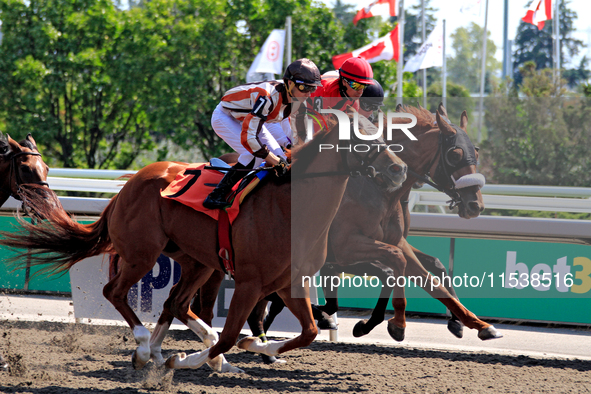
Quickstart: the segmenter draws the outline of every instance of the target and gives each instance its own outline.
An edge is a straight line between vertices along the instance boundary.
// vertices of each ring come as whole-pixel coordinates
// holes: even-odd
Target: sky
[[[446,36],[448,50],[451,50],[450,34],[460,27],[467,27],[472,21],[483,26],[485,17],[484,8],[485,0],[482,0],[481,12],[480,16],[467,15],[459,12],[461,6],[474,0],[431,0],[431,7],[437,9],[436,16],[438,20],[446,19]],[[575,22],[576,31],[573,36],[582,41],[588,46],[582,50],[581,55],[574,59],[576,63],[584,54],[591,58],[591,26],[585,21],[585,15],[591,14],[591,0],[569,0],[569,8],[577,13],[578,18]],[[502,62],[503,48],[503,26],[504,0],[489,0],[488,29],[497,47],[496,58]],[[509,41],[514,39],[521,19],[525,14],[528,6],[533,0],[509,0],[509,13],[508,18],[509,22],[508,35]],[[373,0],[341,0],[345,3],[354,5],[357,10],[370,4]],[[405,8],[409,8],[414,5],[420,5],[420,0],[404,0]],[[335,0],[320,0],[331,8]],[[573,65],[565,64],[567,67]]]

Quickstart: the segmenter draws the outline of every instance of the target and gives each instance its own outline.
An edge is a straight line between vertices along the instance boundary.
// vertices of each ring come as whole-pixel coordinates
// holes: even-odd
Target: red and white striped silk
[[[399,49],[398,24],[394,29],[385,36],[380,38],[365,46],[348,53],[333,56],[332,61],[335,69],[339,69],[344,62],[349,58],[358,56],[366,59],[370,64],[382,60],[393,60],[398,61],[399,57]]]
[[[522,18],[523,21],[537,26],[539,30],[543,29],[544,25],[544,21],[552,19],[552,0],[534,0],[530,5],[525,17]]]
[[[360,19],[368,18],[376,16],[381,16],[386,19],[397,15],[396,8],[396,0],[376,0],[366,7],[365,7],[358,11],[353,20],[353,23],[355,26]]]

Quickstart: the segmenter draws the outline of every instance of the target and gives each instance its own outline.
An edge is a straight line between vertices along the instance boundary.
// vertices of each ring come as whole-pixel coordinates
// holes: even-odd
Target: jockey
[[[380,83],[376,80],[374,80],[374,84],[369,86],[364,90],[362,95],[359,101],[359,113],[365,117],[371,122],[374,123],[374,112],[380,109],[380,107],[384,106],[383,102],[384,98],[384,91]]]
[[[303,58],[295,61],[288,66],[284,74],[283,81],[267,81],[240,85],[227,91],[213,113],[211,122],[214,131],[240,155],[234,169],[252,168],[257,160],[260,164],[264,160],[268,166],[284,165],[286,162],[282,147],[291,146],[291,128],[289,122],[290,113],[294,112],[300,100],[305,100],[320,85],[320,73],[317,67],[311,60]],[[239,171],[229,170],[217,186],[206,199],[203,204],[207,209],[219,209],[227,206],[226,196],[234,185],[244,175]]]
[[[359,109],[357,100],[363,93],[364,89],[373,84],[373,71],[370,64],[364,59],[360,57],[354,57],[346,60],[338,71],[338,75],[333,72],[326,73],[322,79],[322,86],[311,96],[314,101],[314,108],[317,112],[320,108],[328,108],[346,111],[347,106],[352,106],[356,109]]]
[[[311,96],[312,100],[312,112],[308,107],[308,115],[311,113],[315,115],[320,112],[320,109],[334,109],[346,112],[348,106],[352,106],[355,110],[359,110],[359,99],[367,87],[374,84],[373,75],[373,71],[370,64],[364,59],[360,57],[353,57],[346,60],[338,71],[331,71],[322,75],[322,86],[317,89]],[[304,117],[305,113],[300,113],[296,119],[296,127],[298,139],[302,141],[306,139],[306,129],[304,121]],[[315,133],[321,126],[321,122],[314,123]]]

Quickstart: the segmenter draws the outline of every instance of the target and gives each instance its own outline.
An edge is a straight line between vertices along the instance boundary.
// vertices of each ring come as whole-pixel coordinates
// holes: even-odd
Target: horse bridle
[[[352,145],[350,145],[351,150],[341,149],[341,158],[345,168],[344,170],[301,174],[296,177],[298,178],[308,178],[345,175],[352,177],[366,176],[370,178],[375,178],[379,173],[372,164],[381,153],[380,147],[381,148],[387,149],[387,145],[382,142],[377,143],[372,143],[372,148],[367,151],[364,155],[352,149]],[[358,169],[353,169],[349,167],[348,161],[346,155],[348,153],[352,153],[359,163]]]
[[[20,172],[16,169],[17,163],[17,158],[23,156],[43,156],[39,153],[35,152],[20,152],[13,154],[10,158],[9,181],[8,183],[9,193],[14,199],[21,200],[20,194],[22,185],[26,185],[30,184],[44,186],[49,186],[47,182],[43,181],[33,182],[23,182]],[[12,182],[14,178],[16,186],[17,191],[15,195],[12,189]]]
[[[448,201],[450,210],[461,204],[462,200],[452,176],[447,169],[446,162],[450,167],[454,167],[447,158],[447,153],[459,147],[455,145],[449,147],[444,153],[444,139],[443,134],[440,129],[439,133],[438,148],[438,153],[428,165],[425,171],[425,175],[421,175],[408,168],[407,171],[410,175],[416,177],[421,182],[426,183],[449,196],[452,200]],[[436,161],[439,161],[435,170],[436,175],[440,166],[443,170],[445,179],[451,180],[451,188],[447,189],[439,185],[430,174],[430,169],[432,168]]]

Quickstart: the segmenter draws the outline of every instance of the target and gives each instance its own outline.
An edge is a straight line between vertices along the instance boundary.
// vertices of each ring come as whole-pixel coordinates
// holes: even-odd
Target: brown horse
[[[4,140],[0,133],[0,206],[4,204],[10,196],[18,200],[22,200],[21,193],[22,188],[28,185],[38,185],[47,186],[47,176],[49,168],[43,161],[32,136],[29,133],[26,138],[19,143],[7,135]]]
[[[366,178],[350,178],[344,196],[329,233],[329,255],[326,262],[334,267],[331,271],[321,269],[321,275],[338,275],[343,272],[385,277],[384,271],[394,279],[400,275],[395,269],[402,264],[405,276],[419,276],[425,284],[431,279],[425,268],[440,277],[447,274],[444,267],[438,259],[420,252],[406,242],[410,219],[407,202],[413,184],[418,181],[425,182],[425,174],[429,173],[438,186],[449,194],[459,207],[459,216],[466,218],[477,217],[484,208],[480,191],[480,176],[476,174],[474,163],[478,154],[465,132],[468,122],[465,111],[461,117],[460,128],[448,122],[446,110],[441,104],[438,110],[441,114],[434,115],[422,108],[398,107],[396,111],[410,113],[417,117],[417,125],[410,129],[419,141],[409,141],[403,136],[397,137],[391,142],[403,145],[404,149],[398,154],[409,166],[409,176],[402,188],[394,191],[386,191],[374,182]],[[430,294],[441,301],[469,327],[477,329],[482,340],[496,338],[501,335],[490,325],[478,319],[458,302],[453,288],[447,289],[437,285]],[[393,288],[385,285],[371,319],[360,321],[354,329],[354,336],[364,335],[384,320],[385,310]],[[388,330],[395,340],[401,341],[404,337],[406,302],[401,288],[393,301],[396,313],[394,318],[389,321]],[[262,318],[266,301],[262,301],[257,307],[258,317],[250,316],[249,323],[256,335],[264,334],[275,314],[281,312],[281,306],[273,305],[263,327]],[[206,284],[211,288],[206,300],[195,306],[205,318],[211,318],[215,299],[210,296],[217,293],[222,277],[216,277]],[[336,293],[325,290],[327,305],[318,308],[330,315],[337,311]],[[453,318],[448,324],[450,331],[459,338],[462,334],[462,325]],[[470,178],[478,184],[461,188],[469,183]],[[375,265],[364,262],[375,261],[382,262]]]
[[[7,135],[5,140],[0,133],[0,207],[4,204],[10,196],[18,200],[22,200],[22,190],[30,185],[38,185],[47,186],[47,182],[48,167],[43,161],[32,136],[29,133],[26,138],[19,143]],[[7,370],[9,365],[0,353],[0,370]]]
[[[208,349],[192,355],[176,355],[168,359],[166,365],[172,368],[196,368],[207,362],[217,370],[228,371],[235,370],[226,363],[222,354],[233,347],[250,312],[259,300],[276,291],[300,322],[302,329],[301,335],[291,340],[261,344],[253,337],[240,342],[240,348],[273,355],[310,344],[317,334],[306,286],[302,286],[300,277],[314,274],[324,262],[329,226],[336,213],[351,170],[376,173],[381,182],[391,187],[399,186],[405,180],[406,164],[385,148],[379,153],[360,157],[344,150],[328,149],[319,153],[321,146],[338,146],[338,127],[324,131],[294,154],[294,164],[289,174],[294,181],[265,182],[257,192],[244,201],[241,211],[232,228],[232,238],[235,251],[235,295],[231,302],[225,326],[220,337],[189,310],[190,299],[214,271],[221,269],[217,252],[217,223],[210,217],[172,200],[160,198],[160,193],[184,167],[180,163],[164,162],[151,164],[134,175],[105,209],[98,221],[89,225],[82,225],[72,221],[65,213],[47,212],[47,221],[35,227],[22,222],[24,229],[21,233],[5,234],[0,244],[29,250],[21,254],[28,257],[33,265],[43,265],[42,271],[65,272],[81,259],[107,252],[116,252],[120,257],[117,274],[104,288],[103,293],[128,322],[139,345],[132,358],[135,368],[142,367],[151,358],[162,363],[161,344],[174,316],[203,337]],[[152,269],[161,252],[181,263],[182,273],[179,283],[172,290],[152,337],[127,303],[128,289]],[[45,202],[33,199],[32,203],[42,210]],[[289,243],[292,238],[300,240],[296,246]],[[297,293],[304,297],[292,297],[292,290]]]
[[[378,261],[389,268],[393,268],[402,261],[405,275],[420,278],[426,291],[439,300],[466,326],[479,331],[478,337],[484,340],[501,336],[494,327],[482,321],[469,311],[444,286],[431,286],[431,276],[421,262],[430,262],[429,270],[440,273],[443,267],[438,261],[412,247],[406,240],[409,228],[410,215],[406,204],[413,184],[418,181],[426,181],[425,174],[430,174],[436,186],[449,194],[458,206],[461,218],[477,217],[484,208],[480,191],[484,178],[476,173],[477,152],[465,133],[468,121],[465,111],[461,117],[460,128],[450,123],[444,108],[440,106],[435,116],[423,108],[398,107],[396,111],[414,114],[418,121],[412,133],[419,139],[415,142],[396,138],[391,142],[403,145],[405,149],[399,154],[409,166],[409,177],[401,188],[392,193],[382,193],[370,182],[360,179],[351,179],[329,234],[330,254],[327,261],[332,262],[339,266],[350,266],[356,263]],[[394,286],[392,303],[396,314],[388,323],[388,331],[393,338],[400,341],[404,338],[406,300],[404,296],[404,287]],[[369,323],[363,320],[356,327],[356,335],[367,334],[379,321],[374,320]]]

